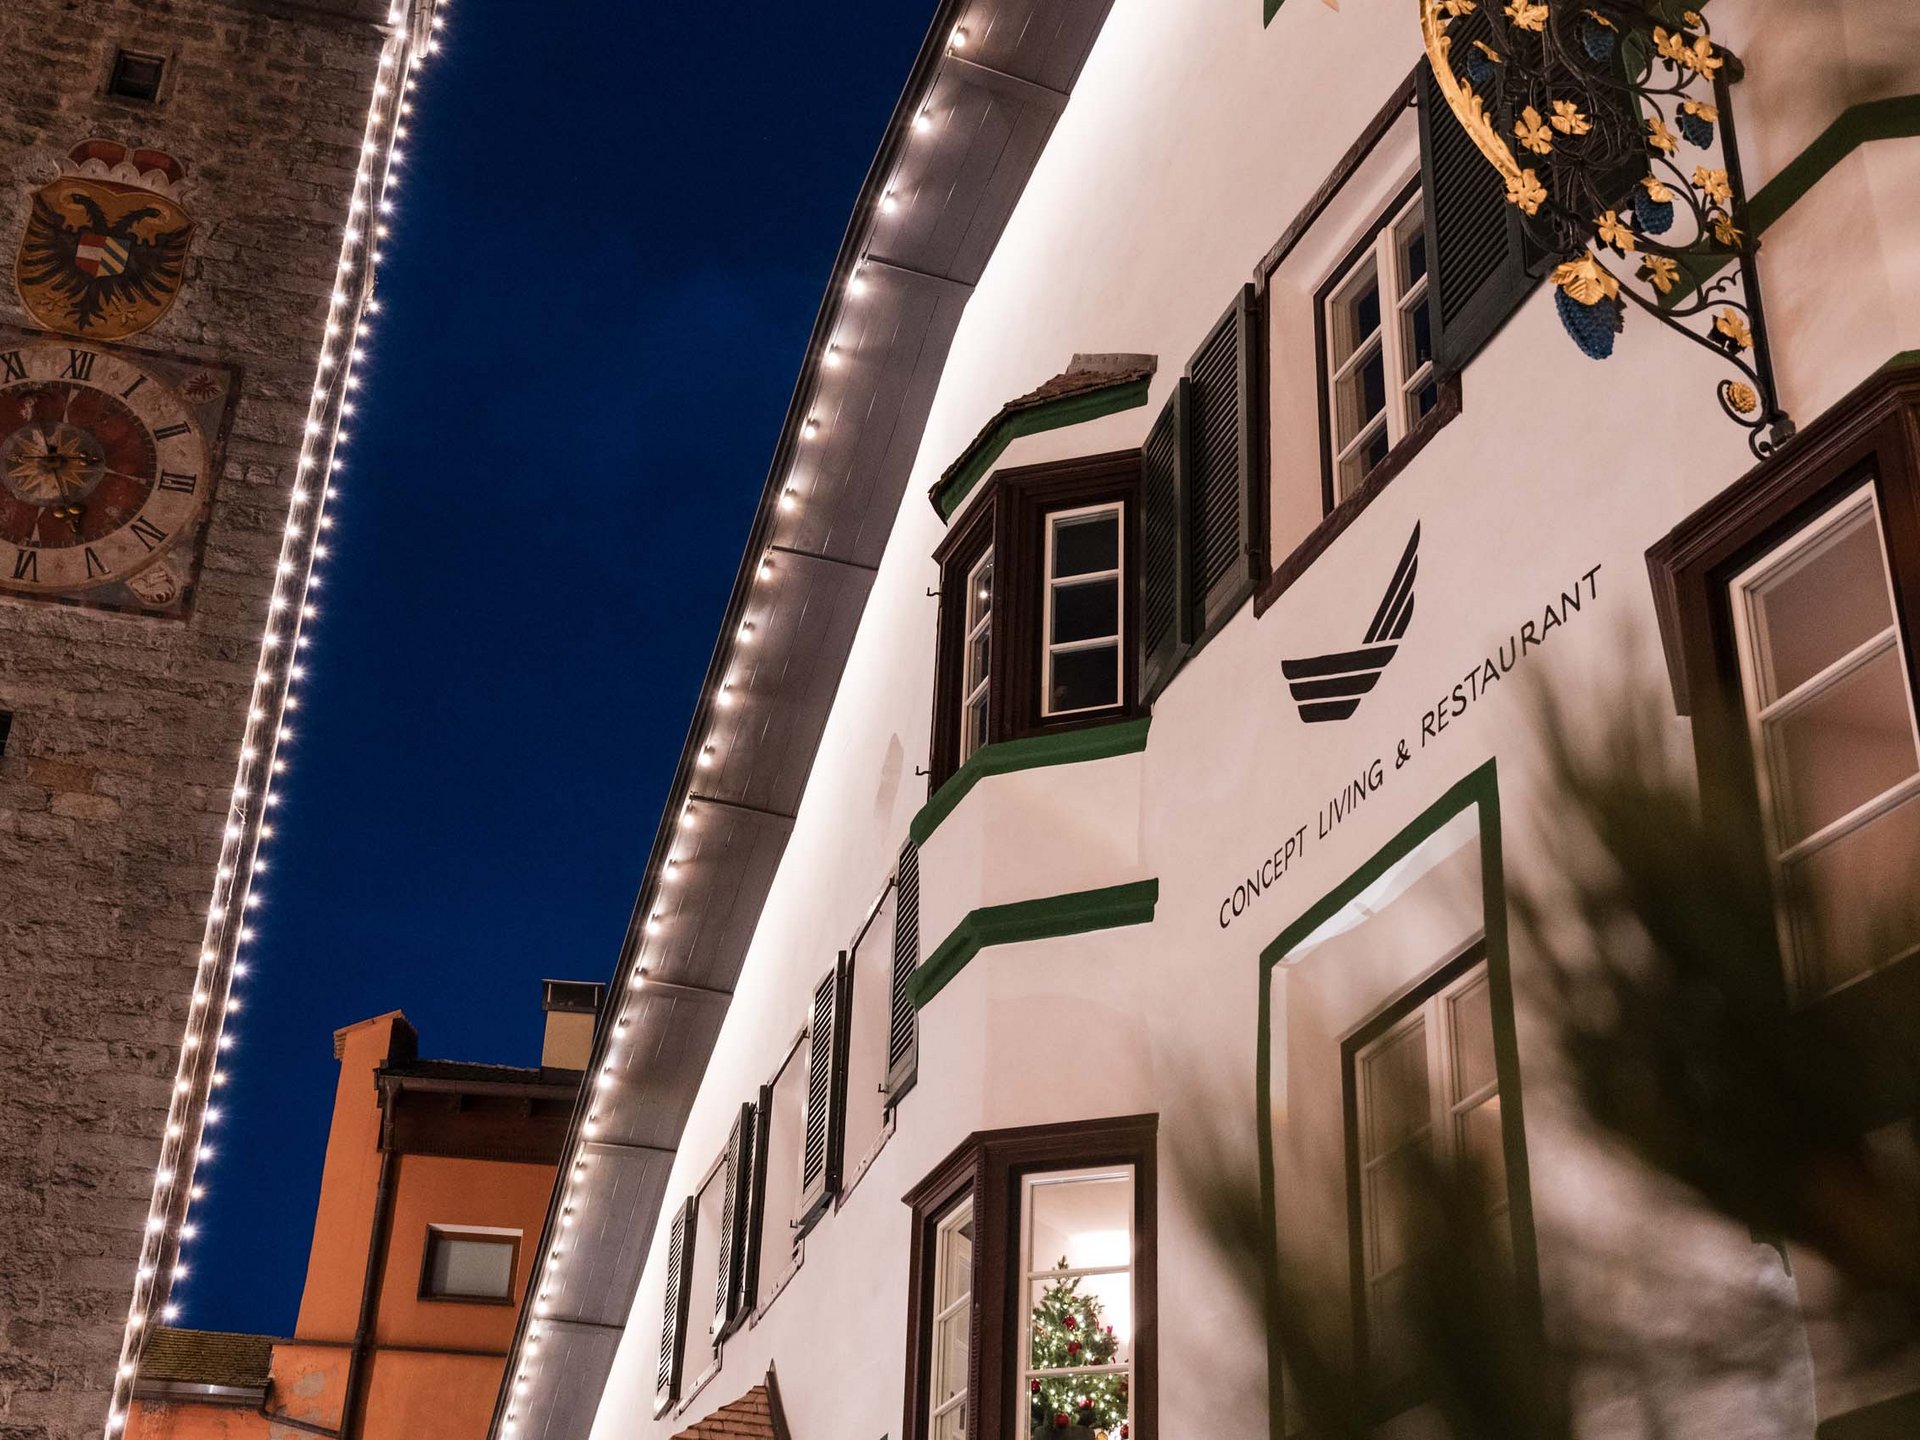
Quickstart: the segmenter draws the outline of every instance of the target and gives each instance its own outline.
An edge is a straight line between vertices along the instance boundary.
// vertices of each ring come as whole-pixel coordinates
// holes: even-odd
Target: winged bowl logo
[[[182,280],[193,223],[174,193],[185,169],[168,154],[95,138],[73,147],[59,177],[34,194],[15,269],[16,285],[25,307],[42,326],[66,334],[97,340],[120,339],[150,327],[170,309]]]
[[[1369,628],[1362,648],[1281,663],[1282,669],[1303,721],[1313,724],[1350,718],[1396,652],[1412,618],[1420,529],[1417,523]]]

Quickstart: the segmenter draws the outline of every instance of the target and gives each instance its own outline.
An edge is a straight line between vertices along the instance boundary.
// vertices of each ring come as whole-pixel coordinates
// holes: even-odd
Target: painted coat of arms
[[[16,287],[27,310],[43,327],[66,334],[103,341],[124,338],[154,325],[172,307],[182,281],[193,222],[175,194],[185,168],[169,154],[95,138],[74,147],[58,178],[35,192],[15,268]]]

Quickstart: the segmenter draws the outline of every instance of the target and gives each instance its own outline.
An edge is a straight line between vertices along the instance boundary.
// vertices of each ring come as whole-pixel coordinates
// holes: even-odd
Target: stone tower
[[[219,1030],[245,937],[241,927],[293,665],[337,429],[371,287],[378,212],[414,63],[433,46],[431,0],[97,0],[7,0],[0,16],[0,414],[0,1414],[7,1440],[67,1440],[117,1431],[142,1335],[161,1320],[190,1199],[203,1109],[218,1076]]]

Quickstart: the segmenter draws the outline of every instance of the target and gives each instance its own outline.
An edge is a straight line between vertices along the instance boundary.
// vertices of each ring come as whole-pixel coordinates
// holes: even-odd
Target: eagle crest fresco
[[[178,294],[194,224],[175,195],[185,168],[167,153],[91,138],[74,147],[59,177],[34,193],[15,268],[16,288],[28,312],[47,329],[87,339],[116,340],[145,330],[165,315]]]

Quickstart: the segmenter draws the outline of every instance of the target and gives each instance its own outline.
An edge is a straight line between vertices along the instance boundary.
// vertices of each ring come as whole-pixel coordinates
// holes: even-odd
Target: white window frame
[[[1457,1174],[1463,1162],[1461,1131],[1464,1119],[1501,1092],[1497,1064],[1494,1078],[1469,1092],[1457,1094],[1457,1054],[1454,1040],[1453,1007],[1474,989],[1486,989],[1490,1011],[1493,1004],[1489,963],[1483,958],[1410,1009],[1389,1028],[1352,1052],[1351,1062],[1357,1117],[1355,1170],[1360,1182],[1361,1266],[1361,1299],[1366,1311],[1369,1347],[1374,1323],[1373,1298],[1376,1282],[1389,1278],[1395,1271],[1375,1271],[1375,1257],[1381,1249],[1368,1200],[1368,1176],[1388,1161],[1423,1143],[1431,1145],[1432,1164],[1442,1174]],[[1369,1138],[1368,1058],[1392,1045],[1416,1026],[1424,1027],[1428,1092],[1428,1115],[1423,1128],[1391,1152],[1377,1153]],[[1511,1227],[1512,1180],[1504,1175],[1484,1218]],[[1415,1263],[1418,1256],[1409,1252],[1396,1271]]]
[[[927,1436],[937,1436],[939,1421],[956,1408],[966,1407],[970,1399],[968,1376],[972,1359],[972,1258],[981,1240],[976,1231],[969,1246],[970,1263],[964,1289],[942,1308],[938,1298],[947,1292],[950,1259],[948,1239],[953,1232],[972,1219],[974,1212],[972,1193],[966,1193],[950,1207],[937,1224],[935,1234],[934,1314],[929,1331],[931,1351],[929,1368]],[[967,1317],[961,1329],[969,1341],[955,1393],[944,1401],[939,1398],[948,1380],[942,1343],[942,1325],[956,1315]]]
[[[463,1292],[428,1290],[423,1283],[421,1299],[430,1301],[511,1304],[515,1301],[520,1253],[524,1240],[524,1232],[519,1229],[435,1223],[429,1223],[423,1280],[430,1275],[435,1252],[442,1241],[505,1245],[510,1253],[506,1294],[502,1296]]]
[[[1776,921],[1791,983],[1798,998],[1807,1003],[1848,987],[1890,963],[1899,956],[1880,957],[1859,974],[1830,989],[1820,990],[1815,958],[1804,953],[1787,901],[1787,869],[1879,818],[1920,792],[1920,766],[1912,775],[1799,840],[1789,842],[1784,831],[1784,778],[1766,730],[1771,722],[1814,701],[1890,649],[1899,657],[1910,728],[1920,754],[1920,716],[1916,716],[1904,643],[1875,479],[1869,479],[1829,510],[1781,542],[1730,581],[1728,588],[1742,682],[1742,700],[1765,831],[1766,849],[1777,898]],[[1763,704],[1759,700],[1766,691],[1754,617],[1756,591],[1784,567],[1789,566],[1838,528],[1858,518],[1863,511],[1870,513],[1887,591],[1887,626],[1783,695]]]
[[[1323,302],[1322,324],[1325,337],[1326,397],[1323,418],[1331,460],[1334,502],[1343,500],[1366,478],[1364,473],[1346,479],[1346,467],[1385,424],[1389,454],[1419,423],[1418,394],[1434,374],[1431,359],[1409,371],[1408,320],[1416,306],[1426,304],[1433,271],[1433,247],[1427,236],[1427,271],[1409,286],[1401,272],[1401,237],[1412,220],[1425,228],[1424,194],[1417,186],[1410,197],[1377,221],[1370,241],[1333,279]],[[1383,351],[1386,401],[1383,411],[1342,443],[1339,422],[1339,387],[1377,349]],[[1337,309],[1372,275],[1379,278],[1381,321],[1374,334],[1342,362],[1334,359]]]
[[[994,567],[994,548],[990,544],[969,569],[966,582],[966,623],[963,634],[961,660],[962,670],[959,759],[962,763],[987,742],[989,726],[984,717],[976,726],[976,703],[984,700],[990,705],[993,640],[989,632],[997,597],[990,591],[984,607],[976,617],[973,609],[979,598],[979,581],[982,573]],[[975,641],[984,635],[987,640],[988,650],[986,662],[975,674]]]
[[[1043,545],[1043,610],[1040,633],[1042,653],[1041,715],[1050,718],[1112,710],[1125,704],[1126,616],[1125,549],[1126,525],[1125,502],[1119,500],[1046,512]],[[1098,705],[1055,710],[1052,704],[1054,655],[1102,648],[1111,645],[1115,656],[1114,700]],[[1110,569],[1073,575],[1055,580],[1055,535],[1060,522],[1109,513],[1115,517],[1116,565]],[[1078,587],[1111,580],[1116,590],[1116,627],[1112,635],[1059,643],[1052,640],[1056,590],[1068,586]]]
[[[1126,1379],[1130,1418],[1135,1391],[1134,1376],[1135,1334],[1130,1331],[1125,1342],[1125,1361],[1094,1366],[1036,1370],[1032,1366],[1032,1299],[1035,1282],[1093,1278],[1125,1273],[1129,1278],[1129,1304],[1133,1314],[1138,1315],[1139,1290],[1136,1261],[1139,1242],[1136,1222],[1139,1176],[1133,1163],[1117,1165],[1035,1171],[1022,1176],[1018,1244],[1018,1307],[1020,1318],[1014,1398],[1016,1414],[1020,1414],[1033,1380],[1122,1374]],[[1127,1211],[1128,1259],[1126,1265],[1056,1268],[1034,1265],[1032,1214],[1034,1190],[1049,1184],[1125,1179],[1129,1186]]]

